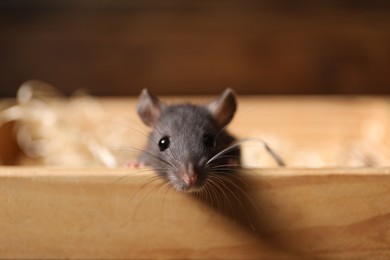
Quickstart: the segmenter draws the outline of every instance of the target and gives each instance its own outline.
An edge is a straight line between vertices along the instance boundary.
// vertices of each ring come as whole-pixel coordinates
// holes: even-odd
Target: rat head
[[[224,130],[225,126],[232,120],[237,106],[235,94],[232,89],[227,89],[218,97],[208,104],[204,105],[183,104],[173,105],[168,105],[164,103],[146,89],[141,92],[137,110],[140,117],[144,123],[153,129],[150,134],[149,139],[145,152],[141,157],[141,161],[150,166],[160,175],[179,191],[197,191],[201,189],[206,182],[210,171],[210,166],[208,162],[213,156],[224,149],[235,140]],[[219,164],[228,164],[222,158]]]

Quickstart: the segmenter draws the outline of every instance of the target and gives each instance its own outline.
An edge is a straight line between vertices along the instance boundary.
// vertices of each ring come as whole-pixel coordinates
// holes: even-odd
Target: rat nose
[[[197,174],[192,174],[190,175],[186,173],[184,175],[183,173],[182,179],[185,183],[186,185],[191,186],[195,184],[196,184],[197,180],[198,179]]]
[[[183,182],[188,186],[192,186],[196,184],[198,180],[198,172],[193,165],[194,164],[189,164],[186,168],[181,175]]]

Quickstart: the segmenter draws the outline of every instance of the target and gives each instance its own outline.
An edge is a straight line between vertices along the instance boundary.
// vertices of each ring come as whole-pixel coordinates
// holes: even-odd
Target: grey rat
[[[240,150],[238,146],[229,147],[237,140],[224,128],[230,123],[237,109],[236,95],[232,89],[227,89],[213,101],[205,105],[196,105],[188,103],[183,104],[167,105],[156,96],[150,93],[146,88],[140,94],[137,110],[138,114],[144,123],[152,128],[146,147],[138,162],[150,166],[178,191],[192,192],[201,190],[206,183],[210,174],[233,174],[234,169],[238,168],[240,164]]]

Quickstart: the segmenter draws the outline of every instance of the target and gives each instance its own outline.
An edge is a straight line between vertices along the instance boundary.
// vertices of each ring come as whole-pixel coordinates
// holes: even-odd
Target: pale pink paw
[[[127,161],[124,163],[124,167],[134,169],[138,169],[146,166],[145,165],[145,164],[141,162],[135,161]]]

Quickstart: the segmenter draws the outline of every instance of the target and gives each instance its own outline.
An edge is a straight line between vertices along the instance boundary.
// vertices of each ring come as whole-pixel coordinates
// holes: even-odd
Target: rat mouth
[[[198,192],[202,190],[204,186],[204,181],[201,179],[197,178],[193,178],[192,181],[188,181],[185,176],[184,178],[177,179],[176,181],[171,181],[171,182],[176,190],[182,192],[187,192],[189,193],[194,192]]]
[[[191,186],[185,185],[175,185],[175,189],[180,192],[192,193],[196,193],[202,191],[204,185],[195,185]]]
[[[189,192],[187,193],[197,192],[201,191],[204,185],[205,179],[205,172],[198,168],[193,166],[193,164],[188,164],[190,165],[186,165],[179,170],[173,171],[168,174],[168,178],[170,183],[177,191],[182,192]]]

